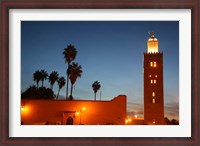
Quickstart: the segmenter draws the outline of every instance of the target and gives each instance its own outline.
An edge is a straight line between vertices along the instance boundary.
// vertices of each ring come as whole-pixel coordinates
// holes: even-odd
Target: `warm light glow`
[[[153,125],[154,124],[157,122],[153,121]]]
[[[155,100],[154,97],[152,102],[155,103]]]
[[[148,48],[147,49],[148,53],[157,53],[158,51],[158,42],[157,38],[154,37],[154,33],[152,31],[152,34],[150,38],[148,39],[147,46]]]
[[[150,66],[152,67],[153,66],[153,62],[150,62]]]
[[[131,118],[127,117],[129,118],[125,119],[125,124],[127,124],[131,122],[132,121]]]
[[[156,67],[157,65],[155,60],[154,62],[150,62],[150,67]]]
[[[125,121],[126,125],[128,122],[127,118]]]
[[[157,53],[158,51],[158,42],[156,41],[151,41],[153,42],[148,42],[148,53]]]
[[[76,115],[79,115],[81,113],[77,112],[76,111]]]
[[[154,97],[155,96],[155,92],[152,92],[152,96]]]
[[[154,76],[157,78],[157,75]]]
[[[25,111],[25,108],[23,107],[21,107],[21,111]]]
[[[151,84],[156,84],[156,80],[151,80]]]
[[[135,119],[136,118],[139,116],[135,115]]]
[[[21,111],[25,111],[25,104],[22,104],[21,107]]]
[[[151,75],[148,76],[151,77]]]
[[[154,65],[152,66],[156,67],[157,66],[155,61],[154,60]]]
[[[87,109],[84,107],[83,106],[82,111],[85,111]]]

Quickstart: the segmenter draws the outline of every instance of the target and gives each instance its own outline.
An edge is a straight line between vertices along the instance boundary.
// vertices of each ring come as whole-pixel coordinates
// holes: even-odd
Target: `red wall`
[[[66,124],[67,118],[72,116],[74,125],[76,125],[80,124],[80,116],[81,118],[81,124],[89,125],[116,124],[124,124],[124,123],[126,116],[126,96],[124,95],[120,95],[109,101],[103,101],[71,100],[73,101],[67,100],[22,100],[22,107],[26,107],[24,108],[26,109],[21,111],[21,119],[24,124],[30,125],[35,124],[39,125],[40,124],[45,124],[48,120],[48,124],[56,124],[57,121],[57,123]],[[74,113],[81,110],[84,106],[86,109],[85,111],[81,112],[81,114],[77,115]]]

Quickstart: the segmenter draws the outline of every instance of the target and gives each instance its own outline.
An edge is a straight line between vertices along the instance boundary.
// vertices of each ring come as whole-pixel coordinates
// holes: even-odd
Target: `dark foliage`
[[[52,90],[48,88],[42,87],[38,88],[35,86],[30,86],[26,91],[21,94],[21,98],[24,99],[54,99],[54,94]]]
[[[175,119],[169,120],[166,116],[165,119],[165,124],[168,125],[179,125],[179,121],[178,121]]]
[[[96,94],[97,92],[100,88],[101,87],[100,82],[96,81],[92,84],[92,86],[95,96],[95,101],[96,99]]]

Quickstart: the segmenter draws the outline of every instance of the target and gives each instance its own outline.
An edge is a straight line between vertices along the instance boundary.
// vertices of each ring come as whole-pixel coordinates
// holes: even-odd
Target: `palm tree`
[[[43,88],[43,81],[47,79],[48,75],[46,71],[44,70],[39,71],[41,72],[41,76],[42,86]]]
[[[33,75],[33,80],[36,81],[37,87],[38,89],[39,80],[40,82],[42,75],[41,77],[41,72],[39,70],[35,71],[35,73]]]
[[[101,87],[100,82],[96,81],[92,84],[92,86],[95,96],[94,95],[96,101],[96,94],[97,92],[100,88]]]
[[[50,75],[49,76],[50,87],[53,91],[53,86],[54,84],[57,80],[59,75],[58,74],[56,71],[52,71]]]
[[[78,77],[81,77],[82,72],[82,68],[80,64],[79,66],[78,63],[74,63],[74,61],[71,65],[70,63],[69,70],[68,70],[70,74],[69,76],[71,83],[71,89],[70,96],[70,100],[74,99],[73,98],[72,94],[73,86],[75,83]]]
[[[69,76],[69,68],[70,64],[74,59],[75,61],[76,54],[77,56],[77,51],[75,47],[73,45],[69,44],[65,49],[64,47],[64,52],[63,53],[65,61],[66,63],[67,61],[68,66],[66,74],[67,74],[67,79],[66,94],[66,100],[68,97],[68,90]]]
[[[58,89],[57,100],[60,92],[60,90],[65,84],[65,78],[64,77],[60,77],[59,79],[58,77],[57,83],[58,81],[59,91]]]

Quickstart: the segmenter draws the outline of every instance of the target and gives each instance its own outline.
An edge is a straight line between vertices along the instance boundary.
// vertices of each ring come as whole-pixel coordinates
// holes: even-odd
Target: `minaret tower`
[[[148,39],[147,44],[147,52],[144,52],[144,124],[156,125],[160,125],[164,124],[164,102],[163,83],[163,53],[158,51],[158,41],[155,37],[153,32],[152,31],[151,37]]]

